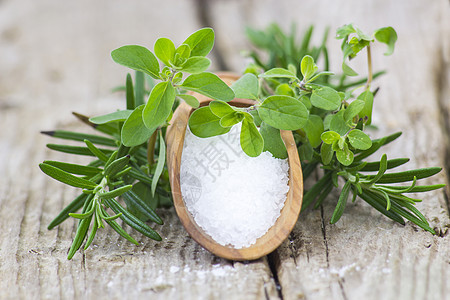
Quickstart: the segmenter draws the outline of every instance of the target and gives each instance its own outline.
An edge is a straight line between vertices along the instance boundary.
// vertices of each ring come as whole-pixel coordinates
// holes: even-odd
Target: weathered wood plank
[[[370,30],[389,25],[398,30],[399,38],[394,55],[387,58],[381,55],[384,50],[381,46],[374,49],[374,64],[376,69],[386,69],[389,73],[373,84],[381,87],[375,106],[375,122],[380,128],[371,135],[380,136],[402,130],[404,134],[401,139],[385,149],[389,157],[412,157],[409,167],[445,166],[444,154],[448,146],[446,132],[442,125],[449,120],[440,110],[449,106],[448,85],[443,72],[448,72],[448,31],[449,7],[446,1],[430,3],[425,1],[341,1],[337,2],[323,1],[255,1],[226,3],[218,0],[212,7],[216,29],[224,56],[233,57],[230,61],[233,68],[239,71],[243,66],[243,60],[235,55],[235,49],[241,49],[247,44],[241,34],[246,24],[262,28],[272,19],[287,28],[292,20],[297,21],[300,28],[319,23],[317,33],[321,34],[323,26],[330,25],[333,31],[342,24],[354,22],[364,29]],[[442,190],[419,196],[425,201],[416,205],[427,217],[440,235],[432,236],[409,223],[404,227],[389,221],[360,200],[353,204],[349,203],[342,219],[335,226],[329,223],[334,207],[328,204],[318,211],[308,211],[300,217],[290,239],[272,255],[277,261],[278,275],[284,299],[443,299],[448,297],[450,282],[450,248],[448,207]],[[444,171],[428,182],[437,183],[446,182]],[[333,54],[333,70],[338,70],[342,58]],[[329,44],[332,53],[338,50],[339,42],[331,40]],[[364,74],[363,60],[355,62]],[[228,16],[233,13],[235,19],[231,23]],[[329,198],[337,199],[336,194]]]
[[[72,299],[77,298],[100,299],[110,298],[119,299],[149,298],[154,299],[245,299],[278,298],[275,283],[266,258],[250,263],[236,263],[215,257],[192,241],[185,232],[172,209],[161,211],[166,223],[160,228],[164,241],[156,243],[135,232],[129,231],[141,244],[136,247],[121,239],[110,229],[99,231],[93,246],[82,254],[77,253],[72,261],[67,261],[66,256],[76,229],[76,222],[70,219],[54,230],[48,231],[46,227],[52,219],[75,195],[75,191],[46,177],[36,166],[45,159],[80,160],[45,150],[44,145],[53,140],[39,135],[37,131],[58,128],[83,130],[70,114],[72,110],[88,114],[104,113],[123,106],[122,95],[110,95],[110,89],[124,81],[126,69],[113,63],[109,56],[110,50],[127,43],[141,44],[151,48],[157,36],[168,36],[179,42],[202,25],[197,21],[194,1],[149,1],[132,4],[106,1],[67,3],[49,0],[39,2],[23,0],[19,1],[1,1],[0,6],[0,69],[4,75],[0,81],[0,153],[0,166],[4,173],[0,178],[0,299]]]

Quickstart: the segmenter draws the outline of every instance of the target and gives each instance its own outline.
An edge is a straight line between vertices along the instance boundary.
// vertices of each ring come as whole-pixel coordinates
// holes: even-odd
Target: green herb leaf
[[[264,146],[264,142],[263,138],[253,122],[248,121],[246,117],[242,123],[241,131],[240,136],[240,144],[243,150],[248,156],[252,157],[256,157],[260,155],[262,151]]]
[[[92,195],[88,195],[84,193],[83,193],[78,196],[59,213],[58,216],[53,219],[48,226],[47,229],[50,230],[57,226],[67,219],[69,217],[69,213],[71,213],[75,212],[81,208],[85,203],[86,201],[90,201],[86,198],[90,197],[90,198],[94,196]]]
[[[191,57],[182,65],[181,70],[185,72],[195,74],[200,73],[208,69],[211,63],[211,62],[208,58],[200,56],[195,56]]]
[[[185,44],[181,44],[176,50],[175,52],[175,56],[177,56],[181,59],[187,60],[190,56],[191,50],[189,45]]]
[[[348,133],[348,139],[350,143],[354,148],[362,150],[366,150],[370,148],[372,146],[372,142],[370,138],[370,137],[360,130],[356,129],[352,130]]]
[[[134,92],[132,79],[130,74],[128,72],[126,79],[126,106],[127,110],[134,110],[134,109],[136,106],[135,97]]]
[[[342,136],[346,134],[351,127],[351,125],[350,127],[346,121],[345,122],[344,115],[345,111],[344,110],[340,110],[339,112],[333,115],[332,116],[330,120],[329,129],[338,133],[338,134]]]
[[[144,47],[135,45],[128,45],[119,48],[111,52],[112,59],[117,63],[138,71],[140,71],[145,73],[156,79],[160,79],[159,74],[159,64],[155,56],[149,50]]]
[[[426,168],[410,170],[402,172],[394,173],[388,173],[383,175],[376,183],[397,183],[401,182],[412,181],[416,177],[417,179],[421,179],[429,177],[434,175],[440,172],[443,169],[439,167],[429,167],[431,168]],[[367,176],[368,180],[374,179],[376,175],[371,175]]]
[[[365,106],[365,102],[361,100],[355,100],[345,109],[344,116],[344,120],[347,122],[349,122],[362,111]]]
[[[176,96],[182,99],[189,105],[194,108],[198,108],[200,104],[197,98],[191,95],[187,94],[179,94]]]
[[[108,137],[83,133],[74,132],[62,130],[56,130],[54,131],[43,131],[40,133],[45,134],[51,136],[55,138],[59,138],[64,139],[78,141],[83,141],[87,139],[96,144],[104,145],[109,146],[117,146],[116,142],[115,140]]]
[[[132,188],[132,185],[126,185],[110,191],[106,192],[98,193],[98,197],[99,197],[102,199],[110,199],[115,198],[123,194],[128,191]]]
[[[258,111],[259,115],[263,121],[273,127],[284,130],[296,130],[305,126],[309,113],[305,106],[295,98],[287,96],[276,95],[266,98],[259,108]]]
[[[391,55],[394,51],[395,44],[397,40],[397,34],[395,30],[391,27],[384,27],[375,31],[374,35],[376,39],[380,42],[385,43],[388,47],[387,52],[384,53],[384,55]]]
[[[301,63],[301,72],[303,76],[303,81],[305,82],[309,80],[317,71],[318,69],[317,65],[314,63],[314,59],[309,55],[306,55],[302,58]]]
[[[125,122],[122,128],[121,135],[121,139],[123,144],[128,147],[131,147],[143,144],[148,140],[154,131],[154,129],[152,130],[147,128],[144,123],[143,118],[144,105],[141,105],[135,109],[130,115]]]
[[[55,161],[49,161],[47,160],[43,162],[43,163],[56,167],[64,171],[72,174],[81,175],[91,176],[99,173],[102,172],[102,169],[90,166],[86,166],[68,163]]]
[[[88,148],[92,153],[94,155],[101,160],[105,162],[109,161],[108,160],[108,156],[101,150],[96,147],[92,142],[88,140],[84,140],[85,143]]]
[[[128,155],[113,160],[112,162],[106,164],[104,171],[104,174],[110,177],[110,178],[114,178],[114,176],[120,172],[125,168],[127,167],[130,160],[130,155]]]
[[[152,194],[153,197],[155,194],[156,189],[158,181],[163,171],[165,163],[166,155],[166,147],[163,136],[161,130],[159,130],[159,150],[158,161],[156,167],[155,172],[153,176],[151,188]]]
[[[336,156],[339,162],[345,166],[346,166],[350,165],[353,161],[354,160],[354,156],[353,152],[349,149],[347,143],[344,143],[343,148],[341,149],[336,149]]]
[[[331,219],[330,222],[332,224],[336,223],[341,217],[345,209],[346,204],[348,197],[350,191],[351,185],[350,181],[346,181],[346,182],[343,188],[339,197],[338,202],[334,211]]]
[[[410,159],[408,158],[399,158],[397,159],[387,160],[387,169],[391,169],[397,167],[406,163],[410,161]],[[374,171],[378,171],[380,168],[381,161],[376,161],[378,162],[373,162],[365,163],[364,167],[359,170],[361,171],[367,172]]]
[[[210,137],[223,134],[229,132],[231,128],[225,128],[220,125],[220,118],[213,114],[209,106],[205,106],[207,107],[202,107],[195,110],[191,115],[188,122],[191,132],[195,135],[203,138]]]
[[[143,221],[151,220],[151,221],[161,225],[163,224],[163,220],[156,214],[154,210],[157,206],[157,197],[152,198],[151,192],[151,188],[149,188],[147,193],[147,185],[140,183],[134,185],[132,190],[125,193],[122,196],[127,204],[127,209],[140,219]],[[138,192],[141,188],[145,188],[145,194],[140,193]],[[138,216],[133,210],[137,210],[142,216]],[[148,202],[148,198],[152,200],[151,202]],[[134,190],[136,186],[138,189]],[[146,196],[145,198],[142,196]]]
[[[258,99],[258,95],[259,85],[257,77],[254,74],[248,73],[246,74],[245,74],[241,77],[235,82],[231,85],[231,89],[234,91],[235,95],[236,98],[247,99],[257,100]]]
[[[244,114],[241,112],[233,112],[223,116],[220,120],[220,125],[223,127],[231,127],[240,122],[244,119]]]
[[[172,111],[172,107],[176,96],[176,91],[170,82],[159,82],[152,90],[149,99],[144,109],[142,114],[144,123],[147,128],[152,132],[165,123]]]
[[[216,115],[216,116],[220,118],[224,117],[224,116],[235,112],[235,111],[228,103],[221,101],[216,101],[218,100],[210,102],[209,106],[212,113]]]
[[[183,43],[189,45],[191,51],[190,56],[205,56],[212,50],[214,43],[214,39],[215,37],[213,29],[209,28],[204,28],[195,32],[188,37]]]
[[[307,135],[308,139],[310,143],[313,148],[318,147],[322,141],[321,136],[324,130],[324,127],[323,122],[321,117],[317,115],[310,114],[306,123],[304,127],[304,129]]]
[[[283,78],[296,79],[298,80],[297,76],[293,73],[288,70],[281,68],[273,68],[264,73],[260,75],[259,76],[259,77],[264,78]]]
[[[374,98],[373,93],[369,90],[365,91],[359,95],[357,99],[360,100],[364,101],[364,106],[362,110],[360,112],[360,117],[367,117],[368,119],[366,123],[368,125],[370,125],[372,120],[373,99]]]
[[[173,43],[170,39],[164,38],[159,38],[155,43],[154,47],[155,55],[167,66],[171,66],[174,64],[172,64],[175,54],[176,49]]]
[[[327,110],[336,110],[340,107],[341,103],[341,99],[338,93],[333,89],[329,87],[324,87],[313,90],[312,94],[310,98],[311,103],[316,107]]]
[[[234,93],[232,89],[221,80],[217,75],[207,72],[203,72],[198,74],[193,74],[186,78],[180,87],[189,90],[199,93],[217,100],[227,101],[231,101],[234,97]]]
[[[281,137],[280,130],[273,127],[269,125],[264,122],[262,122],[260,126],[260,133],[263,138],[264,144],[263,151],[269,151],[275,158],[286,159],[288,156],[287,152],[286,147]]]
[[[321,154],[322,162],[324,165],[328,165],[331,161],[333,157],[334,151],[332,150],[332,146],[331,144],[323,143],[321,147]]]
[[[51,165],[44,163],[39,164],[39,166],[42,171],[49,176],[61,182],[74,187],[82,188],[87,189],[91,189],[96,188],[97,184],[91,181],[81,178],[75,176],[58,168]]]
[[[50,144],[45,145],[50,149],[61,152],[65,153],[72,154],[87,156],[95,156],[87,147],[73,146],[68,145]],[[113,151],[109,149],[99,149],[105,154],[111,154]]]
[[[105,124],[115,122],[122,122],[126,120],[130,115],[133,111],[134,110],[122,110],[103,115],[90,118],[89,121],[95,124]]]
[[[326,131],[321,134],[321,138],[324,143],[326,144],[330,144],[330,145],[334,143],[335,141],[339,140],[341,136],[337,133],[333,131]]]

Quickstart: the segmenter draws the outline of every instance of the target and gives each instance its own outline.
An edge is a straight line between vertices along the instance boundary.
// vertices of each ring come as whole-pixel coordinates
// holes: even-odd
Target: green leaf
[[[92,142],[88,140],[84,140],[85,143],[88,148],[92,153],[93,154],[98,158],[103,161],[106,162],[108,161],[108,156],[101,150],[96,147]]]
[[[42,162],[44,163],[58,168],[64,171],[72,174],[81,175],[91,176],[99,173],[102,172],[102,169],[94,167],[74,164],[62,162],[54,161],[47,161],[49,160]]]
[[[72,259],[76,252],[78,250],[85,239],[87,234],[87,230],[89,229],[90,221],[91,223],[92,215],[91,217],[81,220],[80,220],[75,237],[73,241],[67,257],[68,260]]]
[[[384,27],[375,31],[374,35],[376,39],[380,42],[385,43],[388,47],[387,52],[384,53],[384,55],[391,55],[394,51],[395,44],[397,40],[397,34],[395,30],[391,27]]]
[[[354,29],[353,24],[347,24],[340,27],[336,30],[336,37],[337,39],[341,39],[345,38],[349,35],[356,32],[355,27]]]
[[[417,179],[421,179],[429,177],[434,175],[440,172],[443,169],[439,167],[429,167],[431,168],[426,168],[410,170],[402,172],[394,173],[387,173],[382,176],[376,183],[396,183],[410,181],[414,180],[414,176]],[[377,175],[371,175],[367,176],[367,180],[372,180]]]
[[[259,115],[263,121],[273,127],[284,130],[296,130],[304,127],[307,121],[309,113],[305,106],[295,98],[287,96],[276,95],[266,98],[259,108],[258,111]]]
[[[191,50],[188,44],[182,44],[177,48],[175,52],[175,56],[178,56],[180,60],[181,59],[187,60],[190,56]]]
[[[349,66],[345,63],[345,57],[344,60],[342,64],[342,69],[345,75],[350,76],[356,76],[359,74],[355,71]]]
[[[295,94],[291,87],[290,88],[289,84],[284,83],[286,84],[281,84],[276,87],[275,94],[278,95],[284,95],[288,96],[295,97]],[[239,98],[238,96],[237,98]]]
[[[158,202],[157,195],[152,198],[151,192],[151,188],[149,188],[144,184],[139,182],[134,185],[132,190],[125,193],[122,196],[127,205],[127,210],[129,211],[143,221],[151,220],[151,221],[161,225],[163,224],[163,220],[155,213],[154,209],[156,209]]]
[[[98,193],[98,196],[102,199],[108,199],[115,198],[123,194],[128,191],[132,188],[132,185],[126,185],[107,192]]]
[[[332,224],[336,223],[341,217],[345,209],[346,204],[348,197],[350,191],[351,185],[350,181],[346,181],[346,182],[343,188],[339,197],[338,202],[334,211],[331,219],[330,222]]]
[[[115,122],[122,122],[126,120],[133,111],[134,110],[120,110],[122,111],[117,111],[103,115],[90,118],[89,121],[95,124],[103,124]]]
[[[288,156],[287,152],[286,147],[281,137],[280,130],[273,127],[269,125],[264,122],[262,122],[260,126],[260,133],[263,138],[264,144],[263,151],[269,151],[275,158],[286,159]]]
[[[332,146],[331,144],[323,143],[321,147],[321,156],[322,162],[324,165],[328,165],[331,161],[333,157],[334,151],[332,150]]]
[[[344,119],[346,122],[350,122],[355,116],[359,114],[364,107],[365,106],[365,102],[361,100],[354,100],[345,110],[344,115]]]
[[[362,150],[366,150],[370,148],[372,146],[372,142],[370,138],[370,137],[360,130],[356,129],[349,131],[347,138],[348,137],[350,143],[354,148]]]
[[[155,193],[158,181],[163,171],[165,163],[166,155],[166,147],[163,136],[161,130],[159,130],[159,150],[158,161],[156,167],[155,172],[152,179],[152,183],[151,187],[152,195],[154,197]]]
[[[333,89],[329,87],[324,87],[313,90],[312,94],[310,98],[311,103],[316,107],[327,110],[336,110],[340,107],[341,103],[341,99],[338,93]]]
[[[321,135],[324,131],[324,127],[323,122],[321,117],[317,115],[310,114],[306,123],[304,127],[304,129],[307,135],[308,139],[310,143],[313,148],[318,147],[322,141],[321,139]]]
[[[81,178],[75,176],[58,168],[51,165],[44,163],[39,164],[39,166],[42,171],[46,174],[54,179],[71,186],[86,189],[92,189],[98,186],[97,184],[91,181]]]
[[[216,101],[218,100],[210,102],[209,106],[212,113],[216,115],[217,117],[221,118],[231,113],[234,113],[235,111],[228,103],[221,101]]]
[[[130,74],[128,72],[126,79],[126,104],[127,110],[134,110],[134,109],[136,106],[132,79]]]
[[[176,49],[173,43],[170,39],[164,38],[160,38],[155,42],[154,49],[155,55],[167,66],[171,66],[174,64],[172,64],[175,54]]]
[[[64,139],[78,141],[84,141],[85,139],[89,139],[92,143],[103,145],[116,147],[117,145],[115,140],[108,137],[101,136],[97,135],[83,133],[67,131],[63,130],[56,130],[54,131],[43,131],[40,133],[45,134],[51,136],[55,138],[59,138]]]
[[[372,92],[370,90],[366,90],[357,97],[358,100],[360,100],[364,101],[364,106],[362,110],[360,112],[360,117],[366,117],[368,118],[366,124],[366,125],[370,125],[371,123],[372,118],[373,100],[374,97]]]
[[[207,72],[203,72],[198,74],[193,74],[186,78],[180,87],[189,90],[199,93],[217,100],[227,101],[231,101],[234,97],[234,93],[232,89],[221,80],[217,75]]]
[[[145,105],[141,105],[135,109],[125,122],[122,128],[121,135],[121,140],[124,145],[128,147],[131,147],[143,144],[148,140],[154,131],[155,130],[148,129],[145,125],[142,117],[144,108]]]
[[[314,60],[310,55],[306,55],[302,58],[301,63],[301,72],[303,76],[303,80],[305,83],[309,79],[317,72],[318,68],[316,64],[315,65]]]
[[[246,74],[245,74],[241,77],[235,82],[231,85],[231,89],[234,91],[235,95],[236,98],[247,99],[257,100],[258,99],[258,95],[259,85],[257,77],[254,74],[248,73]]]
[[[130,226],[143,234],[148,237],[154,240],[160,241],[162,240],[159,234],[143,222],[130,213],[124,208],[114,199],[105,199],[105,201],[112,210],[117,214],[122,213],[120,217],[124,222]]]
[[[387,169],[391,169],[397,167],[406,163],[410,161],[410,159],[408,158],[399,158],[397,159],[387,160]],[[378,171],[380,168],[381,161],[376,161],[378,162],[370,162],[365,164],[363,168],[360,169],[360,171],[368,172],[373,171]]]
[[[340,135],[342,136],[346,134],[351,127],[348,124],[344,119],[344,115],[345,111],[344,110],[340,110],[339,112],[333,115],[332,115],[329,126],[329,129],[336,132]]]
[[[145,73],[156,79],[160,79],[159,74],[159,64],[156,58],[153,53],[144,47],[135,45],[126,45],[128,46],[123,46],[111,52],[112,59],[117,63],[138,71],[144,72]]]
[[[273,68],[260,75],[259,76],[259,77],[264,78],[283,78],[296,79],[298,80],[297,76],[293,73],[288,70],[281,68]]]
[[[223,127],[231,127],[240,122],[244,119],[244,114],[241,112],[233,112],[223,116],[220,120],[220,125]]]
[[[262,137],[254,123],[244,119],[242,123],[241,131],[240,136],[240,144],[243,150],[248,156],[252,157],[256,157],[260,155],[263,149],[264,145],[264,141]]]
[[[333,131],[326,131],[321,134],[321,140],[326,144],[330,144],[330,146],[334,142],[340,139],[340,135],[337,133]]]
[[[202,28],[189,36],[183,43],[189,45],[191,51],[190,56],[206,56],[212,49],[214,45],[214,40],[215,36],[212,28]]]
[[[223,128],[220,124],[220,118],[213,114],[209,106],[205,106],[207,107],[202,107],[195,110],[191,115],[188,122],[191,132],[195,135],[203,138],[210,137],[223,134],[229,132],[231,128]]]
[[[343,149],[336,149],[336,156],[339,162],[345,166],[346,166],[350,165],[353,161],[354,160],[354,156],[353,152],[349,149],[347,143],[344,143],[344,145]]]
[[[122,157],[115,159],[111,162],[106,164],[104,171],[104,174],[112,178],[117,174],[127,167],[130,160],[130,155],[127,155]]]
[[[321,72],[320,72],[315,75],[306,82],[309,83],[314,81],[320,77],[323,76],[330,76],[335,74],[332,72],[327,71],[323,71]]]
[[[74,154],[86,156],[95,156],[87,147],[73,146],[68,145],[50,144],[45,145],[50,149],[61,152],[70,154]],[[111,154],[113,151],[109,149],[99,149],[105,154]]]
[[[176,91],[170,82],[159,82],[152,90],[149,99],[143,111],[142,115],[145,126],[152,132],[165,123],[172,111],[172,107],[176,96]]]
[[[182,65],[181,70],[184,72],[195,74],[200,73],[208,69],[211,63],[211,62],[208,58],[200,56],[195,56],[191,57]]]
[[[197,98],[191,95],[187,94],[179,94],[176,96],[182,99],[189,105],[194,108],[198,108],[200,104]]]
[[[387,211],[385,207],[387,205],[386,201],[383,197],[366,190],[364,190],[362,194],[358,196],[360,197],[369,204],[383,214],[393,220],[403,225],[405,225],[405,223],[402,217],[401,217],[396,213],[392,211]]]

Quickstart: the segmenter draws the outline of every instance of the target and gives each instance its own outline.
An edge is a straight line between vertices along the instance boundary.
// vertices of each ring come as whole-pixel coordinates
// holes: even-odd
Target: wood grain
[[[213,240],[195,221],[193,217],[187,209],[181,193],[180,180],[180,174],[181,160],[185,134],[189,117],[193,110],[186,103],[182,103],[176,110],[172,119],[166,135],[167,153],[167,161],[174,205],[181,222],[190,236],[206,249],[218,256],[232,260],[251,260],[258,259],[274,251],[288,236],[292,230],[297,220],[301,207],[303,195],[303,183],[300,163],[296,145],[291,131],[281,131],[281,136],[285,144],[288,153],[289,167],[289,189],[285,205],[281,211],[280,216],[272,227],[250,247],[238,249],[228,246],[221,245]],[[235,99],[229,104],[237,106],[248,106],[248,101],[239,99]],[[212,99],[205,98],[194,92],[193,95],[200,99],[202,105],[208,105]],[[222,74],[220,77],[225,79],[229,85],[232,80],[236,80],[239,76],[227,75]]]

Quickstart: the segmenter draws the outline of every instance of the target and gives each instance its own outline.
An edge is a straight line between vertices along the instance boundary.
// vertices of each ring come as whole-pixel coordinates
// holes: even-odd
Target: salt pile
[[[245,248],[255,243],[258,238],[264,235],[277,219],[284,204],[288,190],[288,161],[275,158],[268,152],[263,152],[260,156],[253,158],[246,155],[242,150],[239,143],[240,125],[235,125],[230,132],[224,135],[208,138],[199,138],[195,136],[187,129],[182,153],[180,181],[182,194],[187,208],[193,216],[196,223],[217,242],[222,245],[230,245],[236,248]]]

